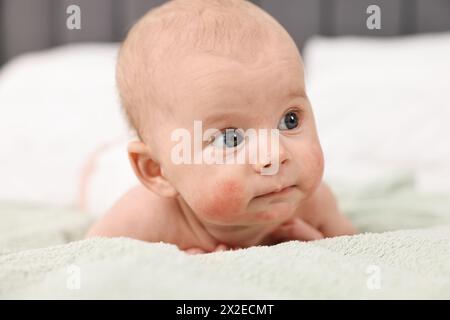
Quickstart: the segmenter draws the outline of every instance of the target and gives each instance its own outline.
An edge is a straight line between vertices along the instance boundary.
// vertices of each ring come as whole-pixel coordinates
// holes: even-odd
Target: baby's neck
[[[266,245],[266,239],[268,235],[280,225],[280,222],[255,225],[238,225],[230,226],[214,224],[199,219],[192,210],[181,197],[177,197],[177,200],[181,213],[190,229],[201,244],[207,249],[211,248],[212,251],[218,244],[224,244],[233,247],[249,247],[259,245]]]

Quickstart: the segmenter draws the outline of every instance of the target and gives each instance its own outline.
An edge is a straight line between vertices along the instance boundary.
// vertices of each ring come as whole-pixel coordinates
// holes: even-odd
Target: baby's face
[[[270,49],[264,57],[250,63],[241,63],[225,58],[205,54],[188,57],[177,67],[177,76],[170,81],[174,103],[171,113],[158,129],[158,153],[164,175],[178,191],[183,200],[203,222],[224,225],[248,225],[285,220],[291,217],[301,201],[313,193],[321,181],[323,170],[323,156],[316,130],[312,109],[305,92],[302,62],[297,54],[289,50]],[[242,133],[252,128],[257,131],[279,129],[278,154],[273,154],[272,142],[268,145],[270,157],[251,163],[247,156],[245,163],[205,164],[175,164],[173,160],[173,148],[180,142],[171,140],[171,133],[181,128],[189,131],[194,145],[194,121],[201,121],[203,134],[209,129],[216,129],[220,131],[206,136],[197,153],[222,154],[226,157],[235,156],[242,152],[249,153],[252,149],[246,139],[242,139]],[[278,168],[274,174],[263,175],[262,170],[271,166]],[[257,140],[256,147],[262,147],[263,141]],[[240,130],[225,133],[225,129],[234,129]]]

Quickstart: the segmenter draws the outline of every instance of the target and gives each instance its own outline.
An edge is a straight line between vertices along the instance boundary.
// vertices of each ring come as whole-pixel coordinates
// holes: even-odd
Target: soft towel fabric
[[[262,298],[285,299],[391,299],[396,298],[411,299],[450,299],[450,198],[444,196],[415,193],[413,180],[406,175],[394,180],[386,180],[358,191],[345,188],[337,188],[342,207],[363,234],[339,237],[310,242],[292,241],[269,247],[263,246],[233,251],[190,256],[169,244],[144,242],[126,238],[80,240],[92,221],[89,217],[73,210],[14,204],[3,204],[0,209],[0,298],[117,299],[217,299],[255,299]]]
[[[0,257],[1,298],[46,298],[157,299],[256,299],[271,298],[276,299],[347,298],[427,298],[450,299],[450,226],[419,230],[399,231],[380,234],[370,234],[330,239],[306,243],[293,241],[270,247],[257,247],[231,252],[214,253],[205,255],[190,256],[167,244],[151,244],[126,238],[85,240],[47,248],[20,252]],[[68,283],[73,275],[70,270],[75,266],[80,272],[80,289],[74,289]],[[379,276],[379,286],[370,284],[373,276]]]

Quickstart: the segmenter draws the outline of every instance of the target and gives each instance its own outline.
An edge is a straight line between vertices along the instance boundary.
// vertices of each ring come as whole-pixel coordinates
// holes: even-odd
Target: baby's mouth
[[[256,198],[260,199],[261,198],[265,198],[277,196],[283,196],[287,195],[293,191],[296,187],[296,185],[290,185],[290,186],[274,188],[270,191],[263,193],[255,197]]]

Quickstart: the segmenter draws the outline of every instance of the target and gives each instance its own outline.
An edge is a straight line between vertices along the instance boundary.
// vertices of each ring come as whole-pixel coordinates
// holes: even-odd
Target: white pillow
[[[450,91],[450,33],[391,38],[361,38],[355,37],[333,38],[315,38],[308,42],[304,53],[307,87],[316,117],[319,133],[325,154],[326,162],[325,178],[331,181],[357,184],[374,182],[379,176],[408,171],[415,175],[418,189],[422,191],[450,192],[450,100],[448,95]]]
[[[9,62],[0,73],[0,199],[42,202],[63,205],[74,205],[78,202],[80,183],[80,173],[89,155],[100,145],[128,136],[129,132],[123,116],[120,110],[115,85],[114,68],[118,44],[84,44],[60,47],[45,51],[23,55]]]

